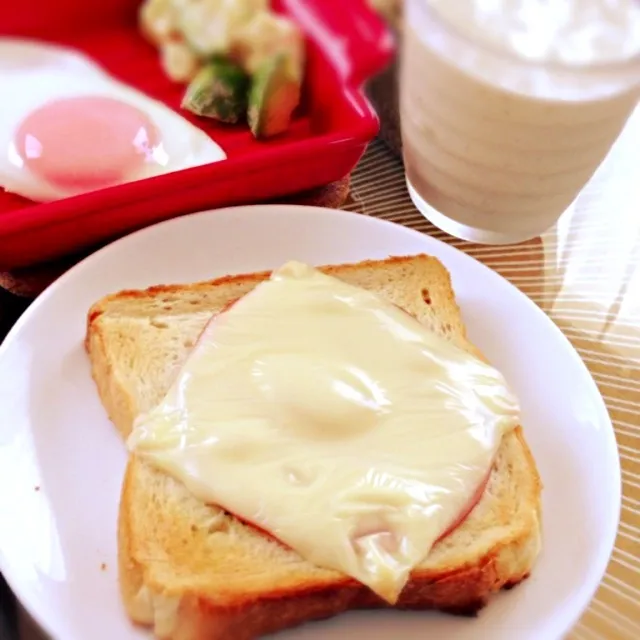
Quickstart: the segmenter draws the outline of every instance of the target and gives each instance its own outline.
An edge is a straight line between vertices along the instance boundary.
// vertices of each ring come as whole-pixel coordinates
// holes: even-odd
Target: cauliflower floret
[[[254,73],[269,59],[279,54],[285,54],[290,66],[288,72],[292,78],[301,78],[304,59],[304,41],[302,33],[296,24],[287,18],[265,11],[257,14],[238,32],[231,50],[232,57],[250,74]]]
[[[304,64],[304,38],[298,26],[290,19],[271,13],[269,0],[145,0],[140,10],[141,27],[146,36],[159,47],[162,67],[169,78],[177,82],[189,82],[211,57],[219,54],[239,65],[250,76],[271,60],[283,53],[285,75],[292,81],[301,81]]]
[[[237,33],[258,13],[268,10],[269,6],[268,0],[173,0],[179,14],[179,27],[189,45],[199,54],[204,57],[220,53],[225,54],[230,51]]]
[[[201,66],[201,61],[185,42],[178,40],[169,40],[161,44],[160,50],[162,67],[165,73],[172,81],[188,83],[194,78]]]
[[[174,9],[173,0],[145,0],[141,6],[139,12],[139,21],[142,32],[148,40],[157,45],[160,45],[174,37],[178,29],[178,23],[177,19],[178,15]]]

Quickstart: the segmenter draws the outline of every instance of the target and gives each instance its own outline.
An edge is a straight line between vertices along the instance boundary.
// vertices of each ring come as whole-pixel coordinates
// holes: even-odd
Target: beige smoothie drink
[[[629,0],[407,0],[402,72],[401,109],[405,163],[410,192],[416,206],[436,225],[455,236],[474,241],[499,244],[522,241],[537,236],[556,223],[603,160],[640,97],[640,2]]]

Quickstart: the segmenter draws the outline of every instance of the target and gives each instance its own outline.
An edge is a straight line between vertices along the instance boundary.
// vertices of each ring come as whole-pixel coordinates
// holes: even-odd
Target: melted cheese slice
[[[219,506],[266,531],[316,565],[340,571],[367,585],[389,603],[395,603],[411,572],[427,555],[435,542],[461,517],[486,479],[503,435],[519,423],[518,407],[502,376],[493,368],[462,351],[389,302],[294,261],[283,266],[231,308],[210,321],[163,401],[149,413],[139,417],[129,441],[129,448],[180,481],[199,499]]]

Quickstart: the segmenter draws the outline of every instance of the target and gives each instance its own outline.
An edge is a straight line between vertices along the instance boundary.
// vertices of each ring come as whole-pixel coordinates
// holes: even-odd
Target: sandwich
[[[181,640],[240,640],[253,638],[357,608],[435,609],[456,614],[475,615],[497,591],[515,586],[530,575],[541,547],[541,481],[521,426],[516,402],[503,379],[468,340],[446,268],[434,257],[418,255],[316,268],[293,261],[272,272],[230,276],[206,282],[115,293],[93,304],[87,319],[86,346],[101,402],[131,451],[122,488],[118,527],[119,581],[126,612],[135,623],[152,628],[157,638]]]

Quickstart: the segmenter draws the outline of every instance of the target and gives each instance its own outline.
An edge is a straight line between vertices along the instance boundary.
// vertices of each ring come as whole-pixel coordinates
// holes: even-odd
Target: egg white
[[[80,194],[86,190],[73,191],[61,189],[44,181],[24,167],[13,143],[14,136],[24,118],[34,110],[53,100],[74,97],[105,97],[116,99],[135,107],[148,116],[160,132],[162,145],[155,157],[157,161],[145,163],[139,172],[126,178],[128,182],[219,161],[226,158],[224,151],[203,132],[163,104],[126,85],[110,76],[86,56],[67,48],[14,38],[1,38],[0,43],[0,84],[6,97],[0,108],[0,185],[6,190],[35,201],[44,202]]]

